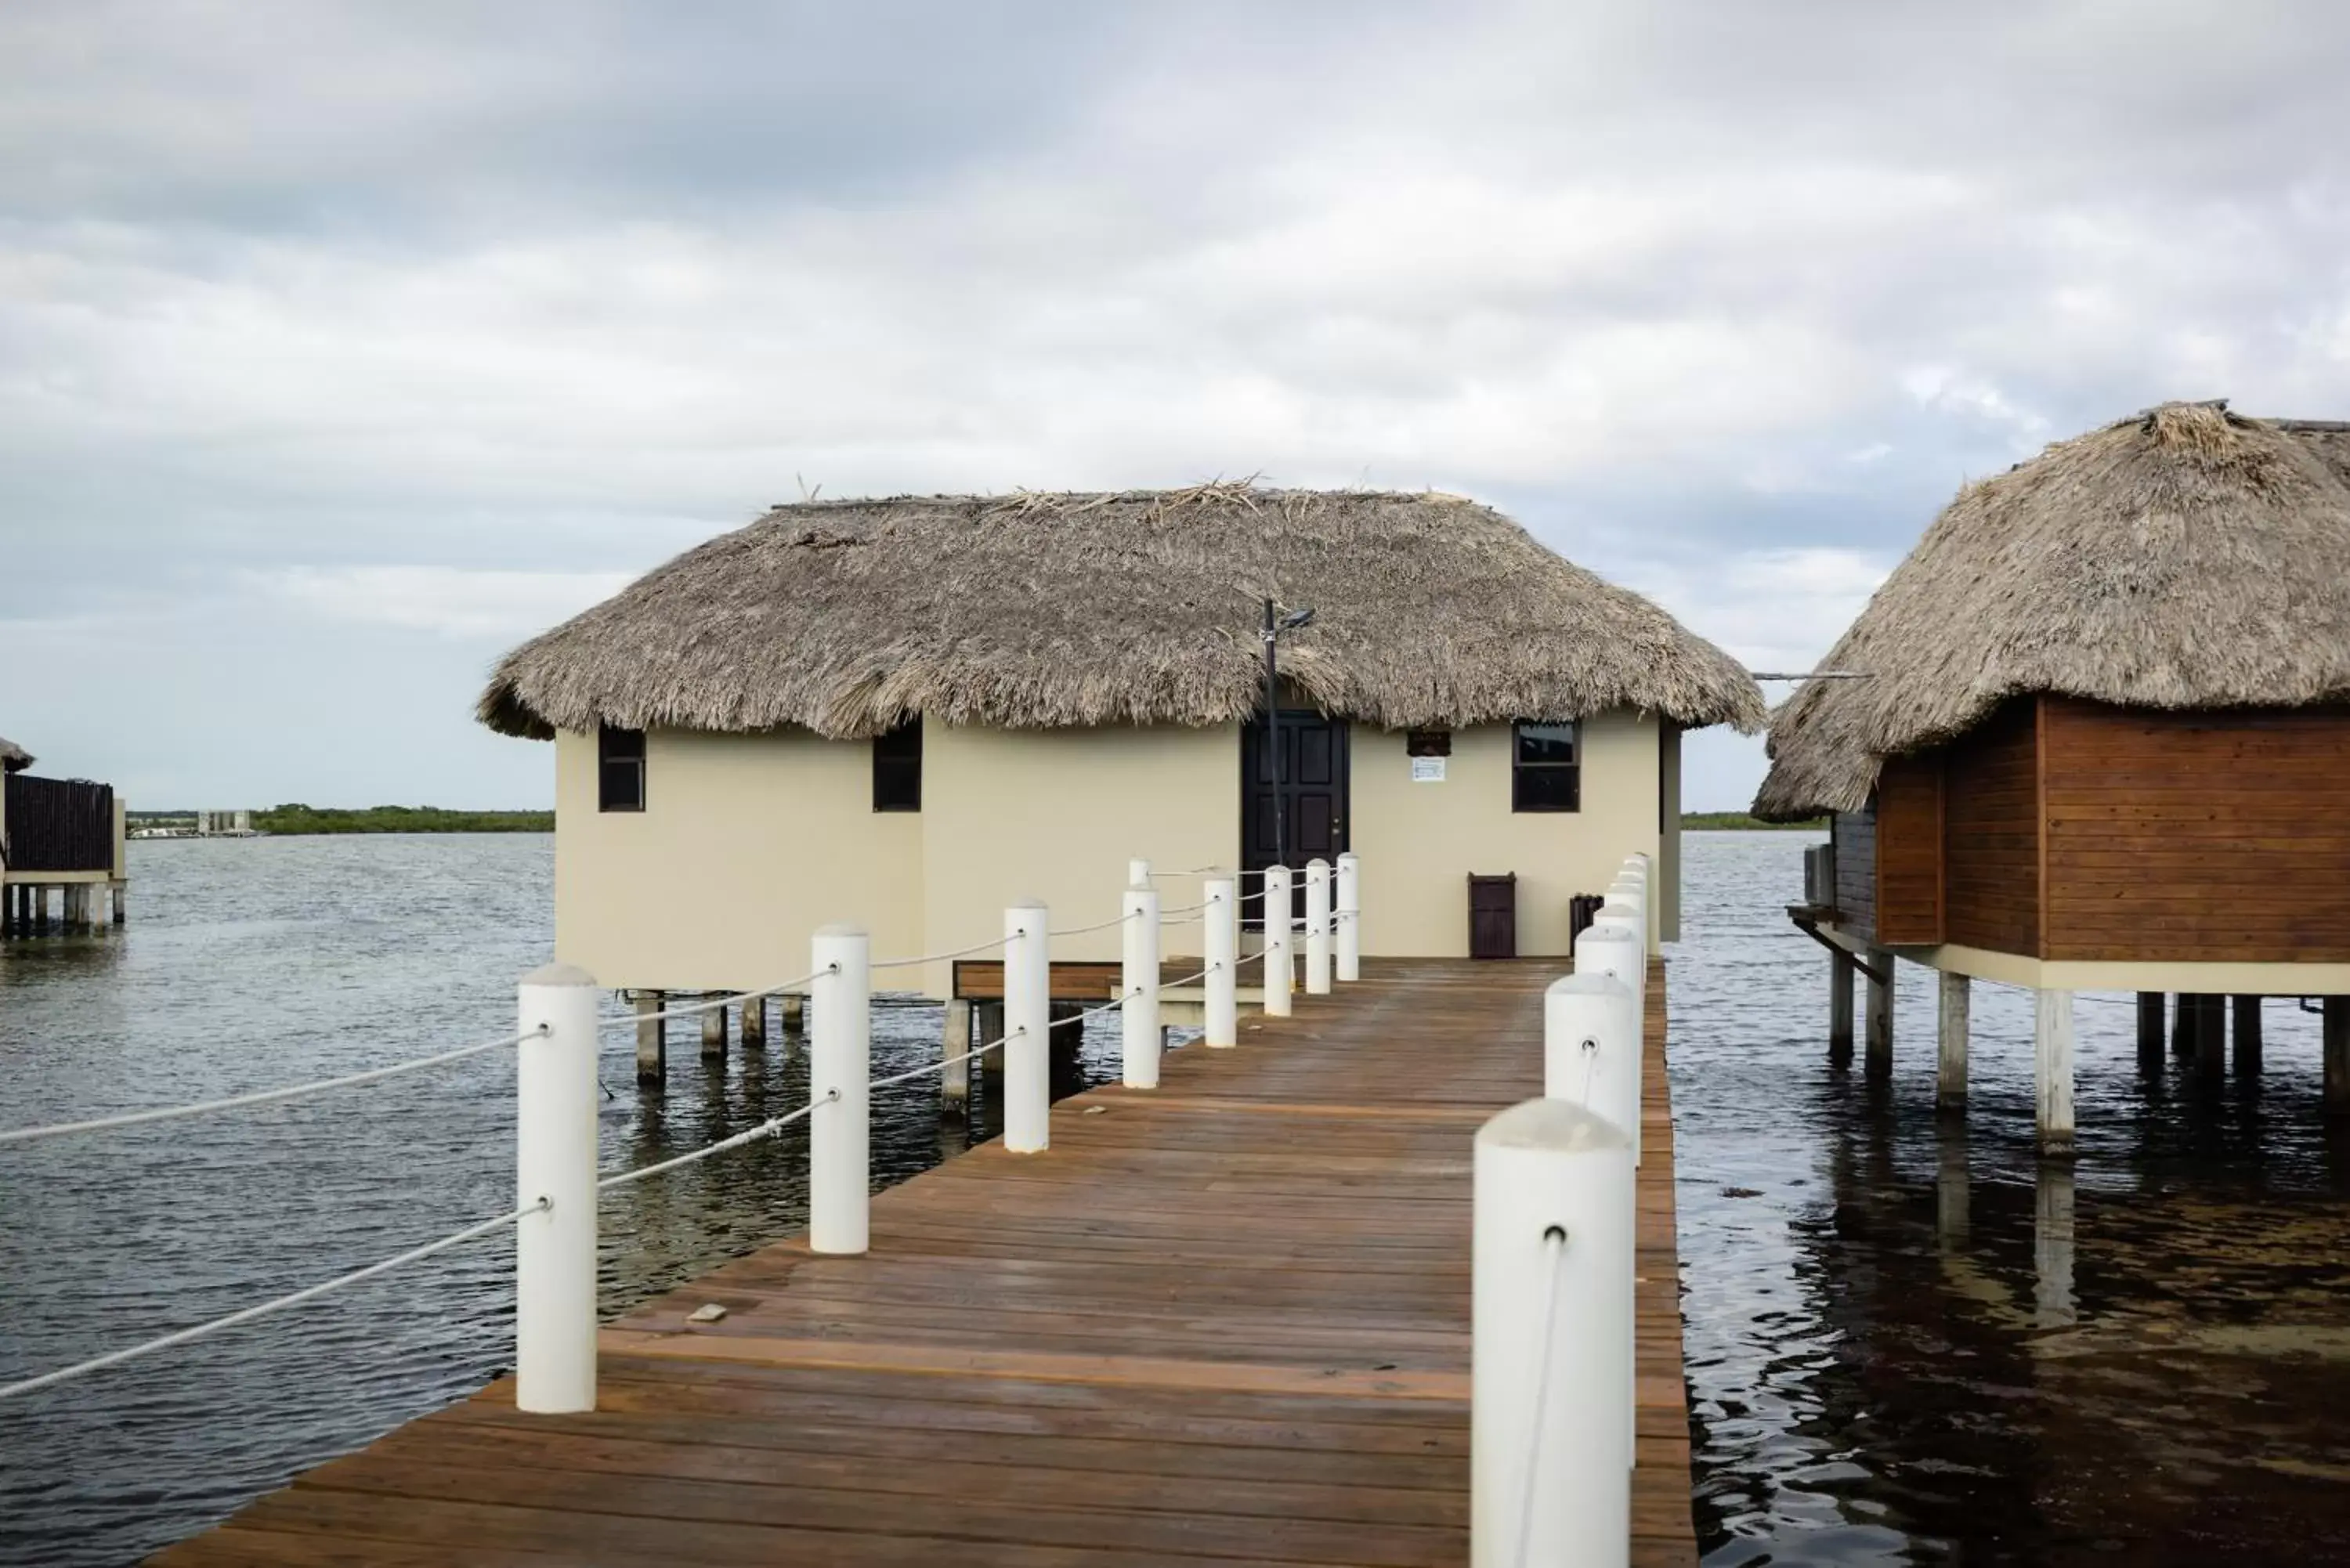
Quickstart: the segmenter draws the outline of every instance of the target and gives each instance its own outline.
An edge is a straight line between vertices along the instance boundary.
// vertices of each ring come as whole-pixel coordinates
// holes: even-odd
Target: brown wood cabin
[[[1885,761],[1868,807],[1834,816],[1833,922],[1841,935],[1875,948],[1948,947],[2054,963],[2350,963],[2350,706],[2185,711],[2126,708],[2048,694],[2014,697],[1954,742]]]

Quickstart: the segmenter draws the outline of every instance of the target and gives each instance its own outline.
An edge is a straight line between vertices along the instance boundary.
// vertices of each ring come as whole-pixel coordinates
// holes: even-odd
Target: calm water
[[[2129,1008],[2119,998],[2081,1003],[2080,1159],[2043,1169],[2031,1147],[2030,1014],[2022,993],[1977,988],[1973,1116],[1961,1127],[1933,1115],[1930,977],[1904,974],[1896,1077],[1881,1090],[1826,1066],[1824,956],[1783,921],[1804,836],[1718,834],[1690,840],[1687,929],[1672,978],[1687,1347],[1698,1431],[1698,1520],[1710,1563],[2350,1563],[2350,1143],[2330,1142],[2317,1113],[2316,1022],[2271,1003],[2266,1076],[2209,1098],[2137,1076]],[[551,855],[544,837],[412,838],[134,845],[133,924],[122,938],[13,945],[0,958],[0,1124],[13,1125],[276,1085],[496,1035],[511,1028],[513,980],[547,955]],[[380,1257],[511,1206],[511,1071],[495,1054],[440,1073],[260,1111],[0,1151],[0,1382],[192,1322]],[[283,1316],[0,1407],[0,1562],[117,1563],[188,1532],[300,1469],[476,1388],[510,1353],[511,1243],[483,1242]],[[606,1307],[634,1300],[803,1222],[805,1144],[791,1136],[608,1197]],[[625,1031],[606,1045],[605,1162],[617,1169],[689,1149],[806,1100],[805,1061],[777,1045],[709,1075],[681,1030],[664,1096],[639,1099]],[[954,1150],[920,1084],[876,1096],[876,1163],[894,1180]],[[877,1012],[877,1072],[935,1059],[936,1010]],[[1087,1071],[1101,1075],[1115,1036],[1097,1031]]]

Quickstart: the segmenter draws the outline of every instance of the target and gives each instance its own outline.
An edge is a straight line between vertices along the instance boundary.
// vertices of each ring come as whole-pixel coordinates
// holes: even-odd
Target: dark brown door
[[[1284,808],[1281,827],[1282,857],[1295,872],[1295,914],[1304,915],[1304,866],[1313,858],[1331,859],[1348,847],[1348,732],[1347,723],[1314,711],[1283,710],[1277,728],[1282,755],[1277,761],[1267,746],[1267,728],[1261,720],[1249,722],[1243,732],[1243,871],[1253,874],[1276,862],[1276,798]],[[1256,875],[1245,875],[1242,895],[1257,892],[1262,881]],[[1256,903],[1244,906],[1251,925],[1255,925]]]

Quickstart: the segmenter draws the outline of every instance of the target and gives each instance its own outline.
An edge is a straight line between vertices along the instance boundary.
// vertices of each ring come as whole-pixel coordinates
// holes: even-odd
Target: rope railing
[[[839,1092],[832,1089],[807,1105],[744,1131],[688,1153],[638,1168],[601,1178],[595,1183],[598,1191],[622,1187],[780,1134],[784,1128],[808,1117],[822,1105],[839,1101]]]
[[[1230,1046],[1236,971],[1269,952],[1236,953],[1238,907],[1266,898],[1270,888],[1159,911],[1136,862],[1119,915],[1058,929],[1045,929],[1042,906],[1015,907],[1003,935],[941,952],[871,961],[863,932],[833,927],[816,934],[811,971],[769,985],[636,1013],[600,1014],[595,981],[573,968],[549,967],[523,979],[519,1033],[380,1067],[287,1086],[51,1125],[0,1130],[0,1146],[274,1103],[391,1078],[517,1046],[517,1189],[541,1195],[524,1206],[341,1275],[130,1346],[0,1386],[0,1400],[28,1393],[278,1314],[545,1213],[550,1219],[517,1233],[516,1407],[529,1412],[593,1409],[597,1197],[809,1125],[809,1247],[819,1252],[863,1252],[868,1240],[870,1092],[925,1079],[999,1050],[1009,1054],[1004,1147],[1021,1154],[1045,1148],[1051,1118],[1041,1036],[1117,1012],[1125,1012],[1130,1085],[1155,1087],[1161,994],[1207,980],[1208,1044]],[[603,1032],[700,1015],[803,989],[813,1002],[810,1102],[698,1148],[608,1176],[597,1172],[598,1043]],[[909,1070],[870,1078],[872,971],[937,962],[1005,949],[1005,1002],[1015,1024],[996,1039]],[[1116,995],[1062,1018],[1050,1019],[1050,940],[1126,929],[1125,971]],[[1220,908],[1231,913],[1209,919],[1206,967],[1170,981],[1159,974],[1158,924]],[[1138,1036],[1148,1044],[1148,1081],[1132,1075]]]
[[[1007,934],[956,950],[936,953],[871,961],[868,967],[875,969],[907,967],[956,959],[1001,947],[1013,939]]]
[[[545,1029],[536,1029],[382,1067],[290,1086],[186,1104],[127,1112],[78,1121],[0,1130],[0,1146],[151,1123],[236,1108],[292,1100],[331,1090],[362,1085],[435,1066],[445,1065],[514,1045],[546,1033]]]
[[[1534,1381],[1534,1403],[1522,1480],[1522,1506],[1514,1560],[1519,1568],[1525,1568],[1530,1559],[1542,1443],[1545,1427],[1552,1380],[1552,1353],[1558,1333],[1557,1318],[1560,1265],[1565,1256],[1567,1236],[1563,1229],[1554,1224],[1544,1231],[1543,1300],[1537,1316],[1540,1348]]]
[[[287,1310],[411,1262],[416,1262],[514,1224],[528,1215],[552,1209],[551,1199],[544,1197],[504,1215],[472,1225],[444,1237],[337,1277],[192,1326],[0,1387],[0,1401],[139,1358]]]

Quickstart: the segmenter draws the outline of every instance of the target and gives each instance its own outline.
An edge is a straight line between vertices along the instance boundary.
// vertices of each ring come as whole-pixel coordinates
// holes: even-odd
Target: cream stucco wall
[[[1129,858],[1150,858],[1169,908],[1198,901],[1201,878],[1176,875],[1194,867],[1234,865],[1239,855],[1239,728],[1121,727],[1057,731],[1008,731],[953,727],[930,721],[924,732],[923,839],[925,917],[931,950],[960,947],[1002,931],[1004,906],[1029,896],[1045,901],[1055,928],[1066,929],[1115,918]],[[1118,959],[1122,933],[1114,929],[1055,941],[1055,959]],[[1176,926],[1163,933],[1169,954],[1199,952],[1198,930]],[[931,994],[941,994],[949,976],[941,965],[925,982]]]
[[[1170,907],[1200,897],[1194,867],[1233,865],[1239,853],[1239,727],[1006,732],[926,723],[920,813],[872,812],[870,745],[789,732],[735,736],[657,730],[648,737],[646,811],[598,812],[594,737],[569,733],[557,739],[557,955],[618,989],[749,989],[801,973],[814,929],[844,919],[868,928],[877,958],[956,949],[999,935],[1004,905],[1025,896],[1045,899],[1058,928],[1113,918],[1128,858],[1151,858]],[[1676,902],[1659,805],[1674,807],[1673,743],[1654,719],[1619,711],[1585,722],[1580,812],[1518,815],[1511,810],[1511,728],[1502,724],[1457,732],[1442,784],[1413,784],[1403,734],[1355,725],[1350,735],[1350,837],[1364,864],[1364,951],[1371,956],[1454,956],[1467,952],[1466,874],[1517,871],[1519,950],[1530,956],[1565,952],[1571,895],[1603,890],[1627,853],[1659,855],[1659,928],[1668,929]],[[1115,928],[1055,942],[1055,958],[1114,960],[1120,950]],[[876,986],[942,994],[948,966],[877,974]],[[1197,954],[1198,929],[1172,926],[1163,936],[1170,954]]]
[[[1512,809],[1512,730],[1506,723],[1456,731],[1442,783],[1414,783],[1403,734],[1356,725],[1351,735],[1351,844],[1362,859],[1364,951],[1370,955],[1462,956],[1468,952],[1467,875],[1516,872],[1518,950],[1527,957],[1567,952],[1570,897],[1604,891],[1628,853],[1659,854],[1660,733],[1656,718],[1620,711],[1597,715],[1583,723],[1580,812],[1515,814]]]
[[[844,919],[866,926],[877,957],[922,951],[922,815],[872,812],[868,746],[827,741],[803,731],[737,735],[658,730],[648,734],[646,809],[640,813],[598,812],[595,737],[567,732],[557,738],[556,947],[560,961],[582,966],[603,986],[635,989],[752,989],[805,972],[814,929]]]

